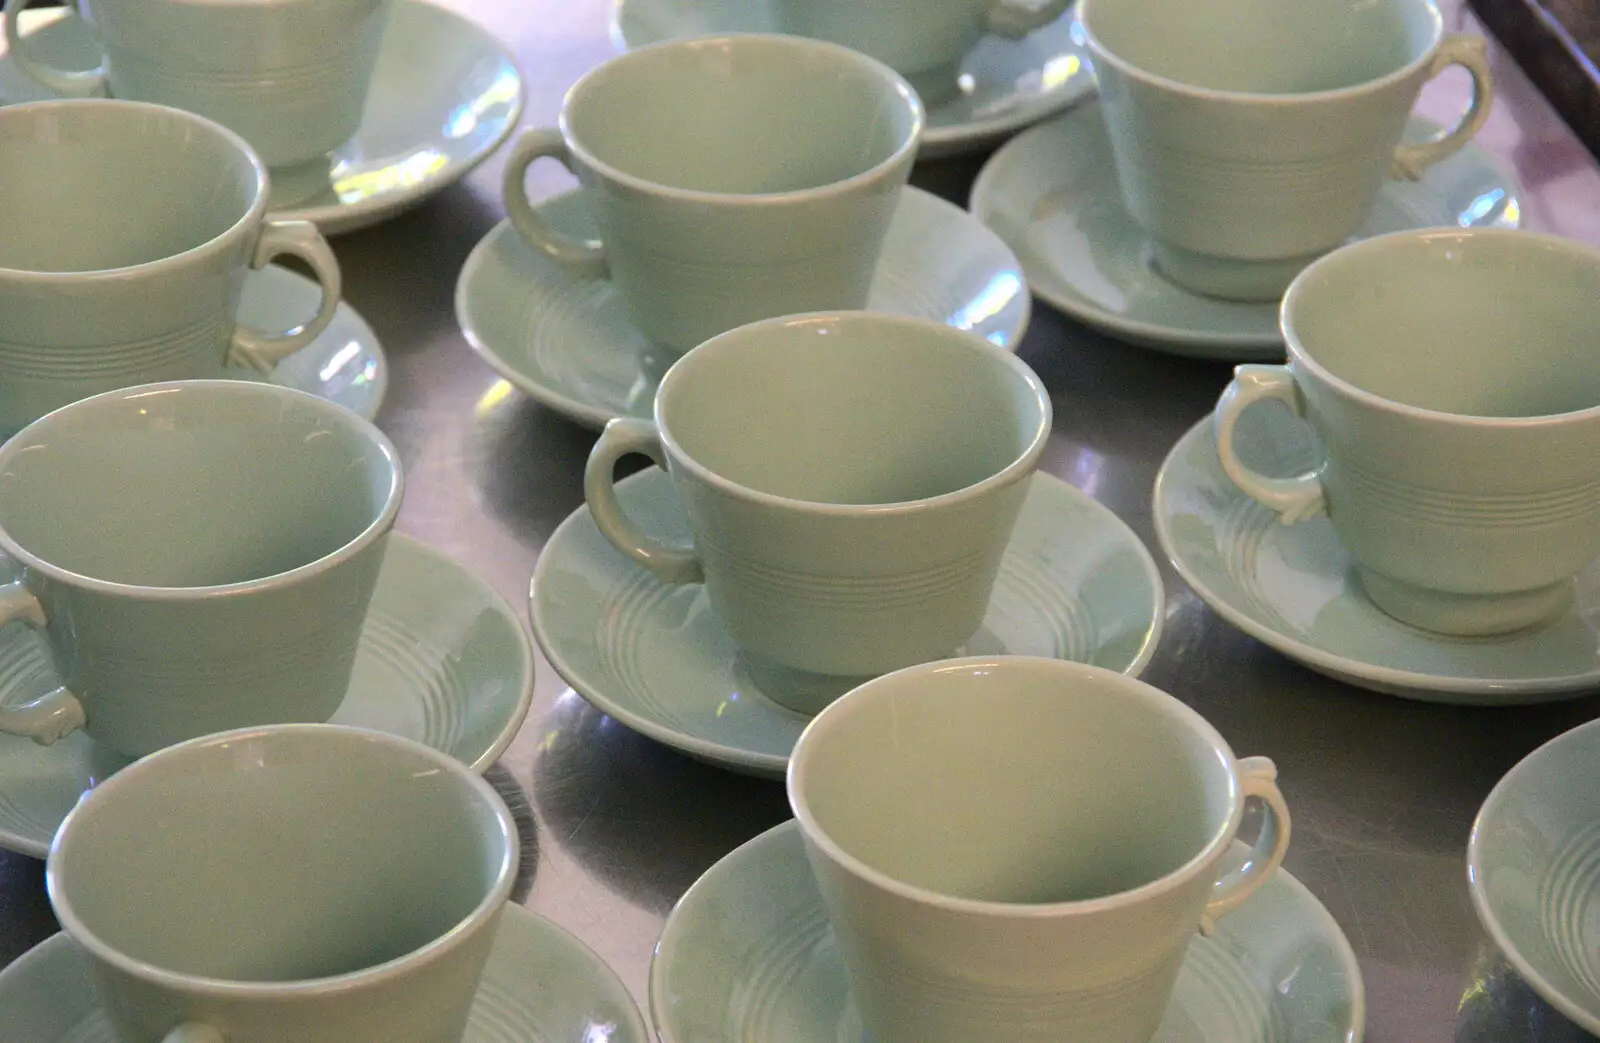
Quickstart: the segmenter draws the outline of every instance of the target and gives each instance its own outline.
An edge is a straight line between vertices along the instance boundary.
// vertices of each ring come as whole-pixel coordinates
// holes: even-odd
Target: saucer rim
[[[366,409],[350,411],[374,424],[387,397],[390,381],[390,368],[386,350],[364,315],[347,300],[341,296],[336,307],[337,318],[350,323],[360,335],[364,350],[376,363],[370,396],[372,404]],[[315,292],[321,289],[316,281],[277,263],[271,263],[246,273],[246,282],[253,279],[272,279],[281,281],[286,277],[291,277]],[[248,378],[289,387],[294,386],[275,378],[276,366],[273,373],[260,377]],[[339,405],[345,405],[328,396],[303,386],[296,388]],[[312,343],[287,357],[283,362],[313,348],[322,335],[318,336]],[[224,379],[234,379],[225,372]]]
[[[556,557],[541,551],[528,585],[529,617],[534,640],[552,669],[580,698],[637,733],[688,756],[722,768],[777,779],[785,775],[792,756],[754,752],[709,740],[643,716],[604,693],[604,686],[594,684],[564,658],[560,650],[546,636],[549,629],[538,592]],[[1154,556],[1132,527],[1106,505],[1065,480],[1043,471],[1036,471],[1028,479],[1042,478],[1058,484],[1066,495],[1079,498],[1118,527],[1127,540],[1142,551],[1141,563],[1151,585],[1150,625],[1140,649],[1126,667],[1116,672],[1135,679],[1142,675],[1155,655],[1165,628],[1166,587]],[[579,526],[592,517],[585,503],[563,519],[543,545],[546,552],[571,527]],[[619,489],[658,473],[667,473],[653,465],[616,483]]]
[[[1551,754],[1552,749],[1580,733],[1600,730],[1600,718],[1578,725],[1551,738],[1524,756],[1498,780],[1479,808],[1469,832],[1465,863],[1469,894],[1480,924],[1513,968],[1534,991],[1566,1017],[1589,1033],[1600,1035],[1600,1008],[1580,1004],[1550,982],[1517,947],[1500,921],[1483,880],[1480,839],[1487,816],[1504,802],[1511,778],[1522,771],[1532,771],[1535,762]]]
[[[704,871],[674,904],[664,920],[656,943],[653,947],[647,975],[647,1011],[651,1026],[661,1043],[688,1043],[672,1033],[662,1012],[668,1004],[664,950],[668,935],[680,921],[679,914],[686,904],[714,888],[713,875],[731,872],[730,865],[760,848],[781,842],[786,831],[800,832],[798,820],[790,818],[757,834],[720,858]],[[1319,898],[1286,868],[1279,866],[1268,879],[1282,884],[1302,903],[1309,920],[1319,923],[1336,952],[1350,985],[1350,1017],[1342,1043],[1363,1043],[1366,1019],[1366,989],[1358,958],[1344,930]],[[691,1043],[709,1043],[700,1039]]]
[[[497,243],[506,235],[517,236],[508,219],[501,219],[471,249],[458,274],[452,299],[456,324],[471,351],[502,379],[522,394],[571,421],[593,430],[600,430],[611,420],[625,415],[574,398],[552,385],[536,383],[510,363],[488,342],[470,319],[472,294],[469,287],[477,281],[479,271],[489,263],[487,259]],[[1031,325],[1033,317],[1033,294],[1027,283],[1026,272],[1014,250],[990,228],[969,211],[932,192],[907,184],[904,191],[924,198],[918,205],[929,202],[948,208],[947,218],[954,220],[971,220],[1015,261],[1015,271],[1021,276],[1023,293],[1019,295],[1018,320],[1008,332],[1007,343],[997,349],[1012,354],[1017,353]],[[572,188],[549,196],[534,204],[535,210],[581,193],[583,188]]]
[[[1600,669],[1567,676],[1528,678],[1460,678],[1416,672],[1360,661],[1304,643],[1261,622],[1217,594],[1178,550],[1180,543],[1171,530],[1166,502],[1178,461],[1197,439],[1210,439],[1212,419],[1208,414],[1176,440],[1159,467],[1152,491],[1152,522],[1161,550],[1180,577],[1209,608],[1239,630],[1286,657],[1347,684],[1410,700],[1461,705],[1528,705],[1577,698],[1600,683]],[[1426,640],[1426,636],[1406,628],[1404,632]]]

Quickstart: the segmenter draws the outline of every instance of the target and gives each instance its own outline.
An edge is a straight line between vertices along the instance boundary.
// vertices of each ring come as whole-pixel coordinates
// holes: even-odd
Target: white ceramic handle
[[[1215,438],[1220,463],[1227,476],[1246,494],[1276,511],[1284,524],[1292,524],[1326,512],[1326,503],[1320,468],[1292,478],[1269,478],[1246,467],[1238,457],[1234,444],[1234,435],[1238,419],[1249,406],[1260,400],[1276,399],[1286,404],[1296,416],[1303,416],[1303,405],[1291,372],[1284,366],[1262,365],[1241,365],[1236,368],[1234,377],[1218,401],[1213,417]]]
[[[507,162],[503,184],[504,203],[511,223],[522,238],[551,259],[584,277],[599,278],[606,274],[606,264],[603,245],[597,240],[577,238],[555,230],[534,208],[527,198],[524,177],[529,166],[539,158],[554,158],[575,175],[570,153],[559,131],[553,128],[529,129],[519,138]]]
[[[85,725],[85,716],[82,706],[73,694],[63,686],[26,703],[0,708],[0,732],[27,737],[42,745],[48,746]],[[0,586],[0,626],[16,622],[37,630],[44,630],[48,623],[43,606],[21,579]],[[1,555],[0,561],[10,561]]]
[[[596,525],[608,540],[631,559],[653,572],[664,582],[677,584],[702,582],[702,567],[692,547],[674,546],[643,533],[624,513],[616,497],[614,475],[615,463],[622,457],[636,453],[648,456],[664,469],[666,464],[658,433],[652,422],[616,417],[607,424],[588,457],[584,480],[585,498]]]
[[[1468,109],[1455,126],[1426,142],[1398,147],[1391,163],[1390,177],[1417,181],[1426,169],[1456,153],[1479,131],[1488,116],[1494,95],[1491,75],[1483,38],[1469,35],[1451,35],[1441,41],[1428,71],[1429,80],[1453,65],[1460,65],[1471,75],[1472,95]]]
[[[1277,771],[1274,763],[1266,757],[1249,757],[1238,762],[1237,769],[1242,799],[1256,798],[1264,803],[1266,812],[1259,834],[1245,863],[1221,877],[1214,886],[1212,899],[1207,903],[1200,925],[1201,933],[1209,935],[1220,918],[1239,906],[1272,876],[1281,863],[1289,845],[1291,830],[1291,821],[1286,803],[1276,783]]]
[[[1019,3],[1014,0],[997,0],[988,9],[987,22],[989,31],[1006,38],[1017,39],[1059,18],[1071,4],[1072,0],[1046,0],[1036,6]]]
[[[3,22],[8,51],[14,62],[27,76],[58,95],[68,98],[79,98],[105,96],[107,73],[104,62],[96,69],[85,71],[62,70],[41,62],[29,53],[20,31],[19,18],[31,0],[5,0],[4,11],[0,18]]]
[[[163,1038],[162,1043],[226,1043],[226,1039],[217,1029],[201,1023],[191,1022],[179,1026],[169,1031]]]
[[[274,333],[259,331],[242,325],[236,326],[229,355],[230,364],[247,367],[265,375],[270,373],[277,362],[307,346],[324,331],[335,316],[342,292],[342,276],[336,257],[316,226],[309,221],[268,221],[262,227],[250,262],[253,269],[261,269],[279,255],[298,256],[310,266],[321,288],[318,310],[312,320],[290,330]]]

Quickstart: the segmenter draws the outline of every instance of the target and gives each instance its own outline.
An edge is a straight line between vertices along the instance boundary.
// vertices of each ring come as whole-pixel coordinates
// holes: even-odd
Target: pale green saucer
[[[1153,520],[1161,546],[1185,581],[1221,616],[1260,641],[1315,670],[1354,685],[1422,700],[1476,704],[1522,704],[1569,697],[1600,687],[1600,563],[1578,576],[1575,601],[1563,617],[1534,630],[1496,638],[1450,638],[1411,628],[1380,611],[1361,592],[1349,558],[1325,516],[1286,527],[1271,511],[1240,492],[1220,470],[1209,417],[1183,436],[1163,464],[1154,489]],[[1246,464],[1271,477],[1303,473],[1322,459],[1308,427],[1275,404],[1253,407],[1238,422],[1236,440]]]
[[[616,416],[650,416],[657,383],[672,359],[651,357],[646,339],[626,319],[620,299],[609,280],[579,277],[536,252],[504,221],[476,246],[463,267],[456,289],[456,316],[470,346],[502,377],[537,401],[583,424],[598,428]],[[959,208],[917,188],[907,187],[893,219],[870,293],[869,309],[931,319],[976,332],[997,345],[1014,350],[1029,323],[1030,300],[1018,261],[996,236]],[[577,191],[555,196],[536,207],[559,229],[578,236],[594,236],[593,225]]]
[[[617,975],[580,941],[548,920],[519,906],[509,905],[503,913],[462,1043],[651,1043],[651,1037],[638,1008]],[[77,945],[60,932],[30,950],[0,973],[0,1009],[3,1013],[4,1039],[31,1043],[117,1043],[118,1038],[99,1007],[88,964]]]
[[[980,173],[971,192],[971,210],[1017,252],[1033,293],[1063,312],[1114,337],[1159,351],[1185,356],[1238,361],[1283,359],[1276,303],[1240,303],[1205,297],[1177,287],[1153,268],[1146,236],[1123,208],[1098,100],[1020,135],[994,154]],[[1359,239],[1396,230],[1437,225],[1517,227],[1520,217],[1515,179],[1471,144],[1429,170],[1418,183],[1387,181]],[[1438,125],[1413,117],[1407,135],[1414,140],[1437,134]]]
[[[371,421],[377,415],[388,386],[387,360],[375,333],[353,308],[341,301],[329,326],[308,346],[280,362],[268,378],[271,382],[311,393],[342,406]],[[286,330],[314,315],[321,290],[316,283],[275,264],[246,274],[237,315],[240,321],[261,330]],[[240,379],[261,380],[253,371],[242,369],[230,370],[228,375]]]
[[[792,820],[765,832],[720,860],[690,888],[667,919],[650,970],[650,1012],[661,1043],[867,1043],[798,831]],[[1280,870],[1247,903],[1221,920],[1213,936],[1192,941],[1164,1021],[1151,1043],[1360,1043],[1364,1029],[1365,1005],[1362,980],[1355,956],[1336,922],[1314,896],[1286,871]],[[1244,857],[1247,849],[1236,841],[1233,856]]]
[[[988,35],[968,54],[961,68],[961,95],[930,109],[918,157],[924,159],[975,151],[1065,109],[1091,94],[1095,81],[1080,40],[1074,14],[1070,12],[1018,41]],[[615,0],[612,36],[619,49],[628,49],[676,38],[734,31],[772,32],[772,19],[764,0]]]
[[[362,636],[348,693],[332,722],[410,737],[448,753],[482,773],[510,742],[529,709],[534,681],[533,656],[524,626],[504,599],[459,564],[408,536],[392,534]],[[17,736],[0,736],[0,847],[43,858],[57,826],[85,791],[128,763],[79,732],[47,748]],[[0,630],[0,705],[22,702],[46,692],[55,684],[43,638],[19,625]]]
[[[1467,859],[1469,889],[1481,923],[1511,964],[1536,992],[1587,1032],[1600,1035],[1600,772],[1600,721],[1593,721],[1560,735],[1529,754],[1500,780],[1483,804],[1471,831]]]
[[[464,177],[492,153],[516,125],[523,105],[523,80],[506,48],[491,34],[461,16],[422,0],[394,0],[360,127],[355,136],[332,154],[330,162],[291,171],[273,170],[272,218],[313,220],[326,235],[347,232],[387,219]],[[81,19],[29,11],[24,27],[40,60],[65,68],[92,69],[100,60],[98,48]],[[49,98],[50,92],[22,74],[8,58],[0,58],[0,104]]]
[[[631,728],[697,758],[738,771],[767,776],[782,775],[793,746],[809,718],[779,706],[762,693],[762,685],[776,683],[770,675],[755,676],[711,609],[701,585],[668,586],[620,554],[599,532],[585,506],[564,521],[544,546],[531,583],[530,612],[536,639],[555,670],[586,700]],[[1160,633],[1164,595],[1157,567],[1138,538],[1106,507],[1052,475],[1036,474],[1006,554],[984,625],[958,654],[1029,654],[1081,661],[1138,676],[1153,654]],[[617,483],[617,494],[628,516],[650,533],[686,541],[687,527],[665,471],[652,468]]]

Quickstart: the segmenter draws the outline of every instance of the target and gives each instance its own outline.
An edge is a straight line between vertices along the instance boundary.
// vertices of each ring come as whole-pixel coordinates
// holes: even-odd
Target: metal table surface
[[[1534,708],[1472,709],[1411,702],[1347,687],[1300,667],[1219,620],[1163,562],[1168,595],[1164,638],[1145,678],[1193,705],[1216,725],[1239,753],[1274,757],[1296,824],[1287,866],[1321,898],[1349,936],[1365,973],[1371,1043],[1557,1041],[1586,1037],[1530,995],[1491,948],[1470,909],[1463,855],[1474,812],[1499,776],[1536,744],[1600,713],[1594,698]],[[368,319],[389,352],[393,381],[378,423],[400,447],[410,483],[398,526],[470,566],[524,612],[533,562],[556,525],[582,503],[581,473],[593,434],[513,392],[469,351],[452,315],[456,276],[469,250],[501,217],[498,156],[464,182],[386,224],[334,240],[350,301]],[[575,932],[616,969],[643,1004],[649,957],[666,913],[701,872],[738,844],[788,816],[782,786],[705,767],[627,730],[575,696],[541,657],[533,711],[492,776],[505,789],[526,793],[527,905]],[[1149,495],[1158,465],[1173,442],[1206,413],[1229,376],[1229,367],[1181,360],[1117,344],[1038,304],[1021,353],[1051,389],[1057,422],[1042,467],[1091,492],[1125,518],[1153,549]],[[1519,173],[1526,226],[1600,243],[1600,169],[1513,63],[1493,45],[1500,97],[1479,142]],[[525,125],[553,123],[563,92],[583,71],[612,54],[609,0],[445,0],[507,41],[529,85]],[[0,966],[54,931],[38,860],[0,852]],[[983,156],[923,164],[912,181],[962,203]],[[1429,88],[1421,111],[1448,120],[1460,106],[1466,78],[1452,72]],[[572,183],[554,164],[539,164],[529,176],[537,196]],[[1451,5],[1450,22],[1471,29],[1470,16]]]

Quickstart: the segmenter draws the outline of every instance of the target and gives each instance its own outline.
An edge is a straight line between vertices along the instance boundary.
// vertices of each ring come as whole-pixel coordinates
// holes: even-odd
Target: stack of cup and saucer
[[[1097,74],[1099,97],[1015,138],[992,157],[974,184],[970,209],[1018,254],[1033,293],[1063,312],[1120,340],[1176,355],[1235,361],[1276,361],[1284,356],[1276,305],[1292,276],[1313,258],[1350,240],[1419,227],[1517,227],[1520,215],[1514,178],[1469,142],[1491,112],[1492,88],[1481,39],[1447,34],[1432,0],[1317,0],[1289,5],[1248,0],[1205,0],[1173,6],[1160,0],[1082,0],[1078,26]],[[1469,109],[1448,130],[1412,113],[1424,84],[1453,64],[1469,72],[1473,86]]]
[[[522,112],[523,80],[504,44],[479,26],[426,0],[274,0],[229,4],[197,4],[176,0],[82,0],[78,15],[26,10],[29,0],[6,0],[7,53],[0,60],[0,105],[62,97],[110,96],[168,105],[204,115],[240,133],[272,168],[271,209],[278,218],[314,221],[326,235],[349,231],[386,219],[466,176],[509,136]]]
[[[1030,300],[1020,264],[1000,239],[960,208],[905,183],[927,127],[924,107],[905,79],[877,60],[827,41],[766,34],[735,34],[653,44],[613,58],[582,77],[566,96],[557,127],[526,132],[508,159],[504,191],[508,218],[475,248],[458,279],[455,312],[470,346],[509,383],[556,412],[596,429],[617,416],[648,417],[656,386],[670,363],[703,340],[746,322],[815,310],[863,308],[945,322],[1013,351],[1029,323]],[[577,177],[582,187],[532,205],[523,182],[526,169],[542,156],[556,159]]]

